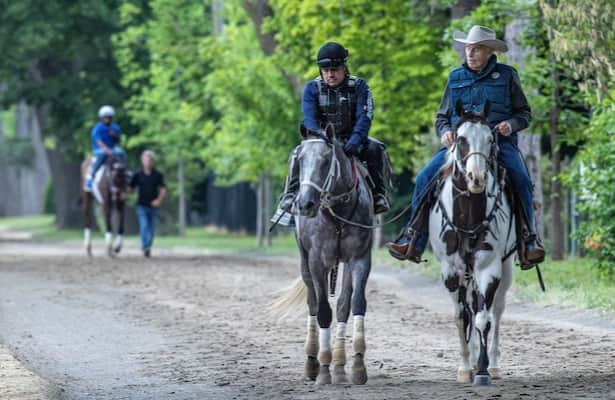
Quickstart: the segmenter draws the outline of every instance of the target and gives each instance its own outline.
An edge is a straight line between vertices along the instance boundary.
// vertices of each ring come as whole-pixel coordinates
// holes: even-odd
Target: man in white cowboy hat
[[[416,226],[425,224],[417,221],[425,221],[418,214],[429,211],[429,205],[421,207],[423,200],[430,198],[429,194],[438,178],[438,172],[445,162],[447,150],[453,145],[453,137],[452,128],[459,118],[454,111],[455,105],[460,101],[465,110],[479,112],[483,109],[486,101],[490,101],[490,110],[487,117],[489,125],[498,135],[499,145],[498,162],[504,167],[525,212],[528,233],[525,238],[525,250],[520,259],[523,267],[528,268],[544,261],[545,251],[536,237],[533,203],[532,182],[517,145],[517,132],[528,127],[531,117],[531,110],[526,97],[522,90],[517,72],[511,67],[497,62],[496,52],[504,52],[508,50],[506,43],[497,39],[494,30],[481,26],[473,26],[467,35],[458,31],[454,35],[455,41],[465,44],[465,63],[450,73],[447,85],[436,118],[435,128],[443,146],[436,153],[428,165],[418,173],[412,201],[412,210],[411,217],[402,235],[393,243],[388,243],[389,252],[393,257],[419,262],[426,245],[428,237],[427,226]],[[414,246],[409,245],[415,236]]]

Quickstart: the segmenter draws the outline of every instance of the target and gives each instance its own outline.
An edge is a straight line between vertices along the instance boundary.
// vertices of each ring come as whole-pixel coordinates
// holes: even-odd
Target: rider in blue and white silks
[[[85,191],[91,191],[93,186],[93,181],[97,171],[106,161],[109,155],[115,154],[125,159],[125,153],[123,149],[117,145],[121,142],[121,133],[119,125],[113,121],[115,114],[113,107],[106,105],[100,108],[98,114],[100,121],[95,124],[91,131],[92,149],[93,156],[91,164],[86,176],[85,187]]]

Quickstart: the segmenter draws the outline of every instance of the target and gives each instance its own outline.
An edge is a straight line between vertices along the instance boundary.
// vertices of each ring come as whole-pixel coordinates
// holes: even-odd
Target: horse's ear
[[[458,99],[455,105],[455,107],[456,113],[458,117],[462,117],[464,115],[465,111],[463,107],[463,105],[460,99]]]
[[[303,140],[306,140],[308,135],[308,131],[304,124],[304,122],[302,121],[299,126],[299,131],[300,135]]]
[[[482,111],[481,112],[482,117],[486,119],[489,113],[491,104],[490,100],[486,100]]]
[[[331,123],[327,123],[325,127],[325,133],[326,137],[329,142],[333,142],[336,138],[334,125]]]

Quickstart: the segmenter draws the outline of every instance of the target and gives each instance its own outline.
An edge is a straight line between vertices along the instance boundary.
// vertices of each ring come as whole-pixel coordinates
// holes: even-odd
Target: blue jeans
[[[500,139],[499,146],[498,163],[506,169],[513,188],[518,195],[524,209],[528,218],[528,227],[531,231],[530,233],[535,234],[535,226],[533,204],[532,182],[520,152],[517,146],[509,140],[504,140]],[[440,169],[446,161],[446,148],[442,147],[435,154],[432,159],[418,174],[416,178],[416,183],[412,198],[411,215],[410,221],[412,221],[418,205],[420,205],[428,191],[431,183],[438,178],[438,173]],[[428,238],[428,228],[426,225],[419,233],[415,243],[415,249],[421,252],[424,251]]]
[[[148,249],[152,247],[155,232],[157,213],[157,208],[140,205],[137,205],[137,212],[139,224],[141,241],[142,245],[142,250]]]
[[[90,168],[87,175],[87,179],[94,179],[95,175],[98,170],[106,161],[108,157],[104,150],[100,149],[96,149],[93,154],[92,163],[90,164]],[[125,152],[122,148],[118,147],[114,147],[112,150],[114,154],[118,155],[124,158],[126,157]]]

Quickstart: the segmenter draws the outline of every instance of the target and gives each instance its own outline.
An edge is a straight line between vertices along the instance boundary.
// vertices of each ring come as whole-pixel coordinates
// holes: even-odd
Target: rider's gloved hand
[[[344,146],[344,150],[347,155],[352,156],[356,156],[358,157],[360,153],[360,138],[358,138],[354,135],[349,138],[349,139]]]

